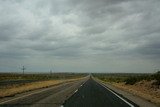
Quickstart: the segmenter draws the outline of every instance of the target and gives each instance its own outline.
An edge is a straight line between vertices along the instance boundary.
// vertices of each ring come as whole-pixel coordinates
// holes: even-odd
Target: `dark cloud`
[[[134,51],[138,53],[146,58],[148,57],[149,58],[155,58],[153,59],[158,58],[160,57],[160,42],[158,41],[150,41],[146,43],[144,43],[144,44],[137,47],[137,49],[136,47]]]
[[[156,0],[155,1],[145,0],[136,0],[132,1],[128,0],[83,0],[79,1],[71,0],[44,0],[25,1],[9,0],[2,0],[0,3],[0,15],[1,13],[0,22],[0,66],[4,66],[0,70],[4,70],[4,68],[12,68],[18,66],[22,63],[32,65],[38,67],[39,65],[43,69],[47,69],[53,63],[62,70],[71,71],[84,71],[97,72],[95,71],[104,72],[112,72],[117,70],[121,72],[130,72],[134,71],[151,72],[153,66],[159,67],[160,65],[156,62],[160,62],[159,58],[160,56],[160,26],[159,22],[160,18],[160,7],[159,9],[160,1]]]

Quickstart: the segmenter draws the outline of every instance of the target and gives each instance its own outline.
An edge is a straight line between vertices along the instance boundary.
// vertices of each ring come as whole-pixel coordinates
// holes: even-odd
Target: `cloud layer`
[[[160,26],[159,22],[160,18],[160,1],[158,0],[150,1],[152,0],[136,0],[132,1],[128,0],[83,0],[79,1],[71,0],[25,0],[21,1],[15,0],[0,0],[0,15],[1,13],[0,22],[0,71],[20,71],[19,66],[25,65],[31,71],[49,71],[49,69],[53,69],[57,72],[61,71],[62,72],[152,72],[159,67],[160,57]]]

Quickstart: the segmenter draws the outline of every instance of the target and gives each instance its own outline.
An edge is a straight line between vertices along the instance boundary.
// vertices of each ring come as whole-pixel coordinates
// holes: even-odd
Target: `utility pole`
[[[27,69],[23,66],[21,69],[23,73],[24,76],[24,71]]]

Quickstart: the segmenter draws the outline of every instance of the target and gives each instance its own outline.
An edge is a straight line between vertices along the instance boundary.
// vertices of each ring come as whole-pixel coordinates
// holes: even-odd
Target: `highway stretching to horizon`
[[[101,85],[91,78],[79,89],[79,90],[64,103],[64,107],[137,107],[137,105],[136,105],[130,101],[128,101],[123,98],[119,96],[111,90],[109,88],[109,90],[103,86]]]
[[[55,86],[44,89],[37,90],[29,92],[26,94],[22,94],[0,101],[0,107],[139,107],[136,104],[121,96],[117,93],[103,85],[103,84],[98,82],[95,80],[90,76],[89,76],[83,80],[65,83]]]

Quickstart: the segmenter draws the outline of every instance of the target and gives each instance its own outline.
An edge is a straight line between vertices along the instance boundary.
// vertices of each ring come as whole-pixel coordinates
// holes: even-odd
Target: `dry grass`
[[[152,81],[141,81],[133,85],[125,85],[125,83],[113,83],[113,85],[125,91],[127,91],[133,94],[141,97],[147,100],[157,104],[160,104],[160,91],[159,87],[157,87],[153,85],[152,86]]]
[[[83,78],[76,78],[78,79],[73,79],[59,80],[54,80],[42,81],[30,83],[28,83],[21,85],[17,86],[17,85],[11,87],[7,87],[2,89],[0,89],[0,98],[2,98],[8,96],[14,96],[16,94],[25,92],[37,89],[44,88],[51,86],[60,84],[64,82],[68,82],[75,81]]]

